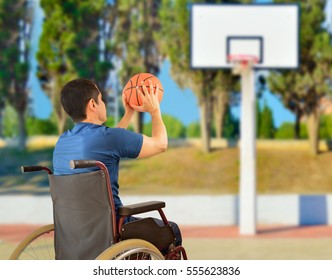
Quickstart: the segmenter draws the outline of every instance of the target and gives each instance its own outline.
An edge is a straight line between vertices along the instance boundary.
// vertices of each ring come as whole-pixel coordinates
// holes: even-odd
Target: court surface
[[[332,226],[308,226],[304,227],[288,226],[259,226],[256,235],[252,236],[241,236],[238,232],[238,227],[234,226],[180,226],[183,234],[184,243],[189,259],[194,260],[296,260],[332,260]],[[0,225],[0,260],[6,260],[19,241],[27,234],[41,225]]]

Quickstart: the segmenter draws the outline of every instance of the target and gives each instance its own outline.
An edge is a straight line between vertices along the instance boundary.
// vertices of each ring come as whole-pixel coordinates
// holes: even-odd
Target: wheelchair
[[[71,175],[54,176],[49,168],[42,166],[21,166],[22,172],[47,171],[53,207],[53,216],[54,224],[46,225],[36,230],[21,241],[11,255],[9,260],[27,259],[36,260],[40,259],[73,260],[187,260],[187,255],[183,246],[176,246],[174,233],[162,209],[166,206],[164,201],[151,201],[123,206],[117,211],[121,218],[117,221],[110,179],[107,167],[101,161],[89,160],[71,160],[70,165],[71,169],[97,167],[96,171]],[[151,218],[142,218],[125,224],[126,217],[158,210],[164,225],[160,226]]]

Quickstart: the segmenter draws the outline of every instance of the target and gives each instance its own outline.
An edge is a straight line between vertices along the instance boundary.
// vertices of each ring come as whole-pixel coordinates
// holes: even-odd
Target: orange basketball
[[[150,84],[149,85],[149,80],[151,80],[155,91],[157,85],[158,83],[159,89],[158,96],[159,102],[161,102],[163,95],[164,91],[161,83],[157,77],[152,74],[148,73],[139,73],[130,78],[130,79],[125,86],[123,90],[124,95],[125,93],[126,99],[127,101],[130,106],[133,105],[141,106],[142,102],[137,89],[136,90],[137,85],[143,94],[144,93],[141,82],[144,81],[144,83],[148,90],[149,90]]]

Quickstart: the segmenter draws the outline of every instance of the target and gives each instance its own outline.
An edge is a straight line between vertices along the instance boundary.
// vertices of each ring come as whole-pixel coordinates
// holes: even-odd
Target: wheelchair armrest
[[[120,216],[128,216],[143,213],[161,209],[165,207],[165,202],[159,201],[151,201],[147,202],[139,203],[119,207],[119,212],[118,212]]]

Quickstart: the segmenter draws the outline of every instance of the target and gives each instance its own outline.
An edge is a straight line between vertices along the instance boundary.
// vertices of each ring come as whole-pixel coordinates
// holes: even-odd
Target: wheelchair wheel
[[[33,232],[20,242],[12,254],[9,259],[12,260],[55,260],[54,243],[54,225],[50,224],[42,227]]]
[[[164,260],[163,256],[157,248],[152,244],[144,240],[138,239],[128,239],[115,244],[107,249],[98,256],[96,260]]]

